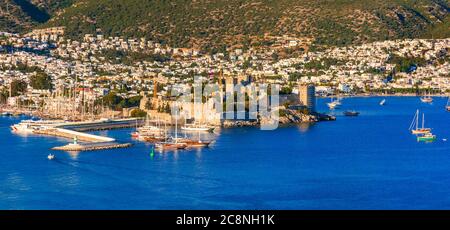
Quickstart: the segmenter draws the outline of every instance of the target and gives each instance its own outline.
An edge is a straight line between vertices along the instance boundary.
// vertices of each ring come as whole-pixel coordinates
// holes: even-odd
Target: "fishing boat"
[[[417,137],[417,141],[423,141],[428,142],[435,141],[436,139],[436,135],[434,135],[431,133],[424,133],[426,134]]]
[[[421,111],[417,110],[414,117],[409,129],[410,131],[411,129],[412,134],[426,134],[431,132],[431,128],[425,128],[425,117],[423,113],[422,120],[422,126],[423,127],[419,128],[419,120],[420,112]]]
[[[360,113],[356,111],[345,111],[344,114],[346,116],[358,116]]]
[[[450,112],[450,98],[449,96],[446,106],[446,110]]]
[[[384,106],[386,102],[386,100],[384,98],[379,104],[382,106]]]

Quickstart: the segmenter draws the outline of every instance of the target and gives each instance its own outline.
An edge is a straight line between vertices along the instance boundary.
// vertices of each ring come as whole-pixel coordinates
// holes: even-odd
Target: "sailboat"
[[[450,98],[449,96],[446,106],[446,110],[450,112]]]
[[[142,137],[143,140],[149,142],[154,142],[163,141],[167,139],[166,128],[165,126],[164,131],[160,126],[160,120],[157,120],[157,126],[151,126],[153,127],[147,126],[150,127],[148,130],[144,131],[145,133]]]
[[[420,113],[418,109],[416,113],[410,126],[409,130],[411,130],[412,134],[426,134],[431,132],[431,128],[425,128],[425,117],[423,113],[422,120],[422,128],[419,128],[419,117]]]
[[[155,143],[155,148],[159,149],[160,150],[172,150],[185,149],[187,146],[187,144],[182,142],[178,142],[178,126],[177,122],[178,120],[178,116],[176,113],[175,126],[175,136],[174,138],[170,138],[165,141]]]
[[[136,131],[132,133],[131,134],[132,138],[139,138],[140,136],[139,132],[138,131],[138,123],[136,119]]]
[[[153,134],[162,132],[160,128],[153,125],[150,125],[150,120],[148,115],[147,114],[146,121],[145,125],[137,129],[139,132],[140,136],[152,135]]]

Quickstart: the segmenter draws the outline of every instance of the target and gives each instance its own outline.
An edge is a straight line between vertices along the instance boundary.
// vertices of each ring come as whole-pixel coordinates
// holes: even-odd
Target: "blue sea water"
[[[338,121],[286,126],[272,131],[262,131],[257,128],[242,128],[222,129],[205,138],[215,138],[215,143],[208,149],[163,153],[156,153],[154,157],[150,158],[151,145],[133,140],[130,136],[131,129],[98,132],[135,145],[131,148],[77,153],[55,152],[48,149],[52,147],[67,144],[68,140],[51,137],[35,136],[20,136],[10,132],[9,125],[19,122],[20,118],[0,117],[0,209],[450,209],[450,113],[444,110],[447,99],[436,97],[433,104],[424,104],[416,97],[388,97],[385,107],[378,105],[382,98],[344,98],[342,109],[333,112]],[[426,125],[431,127],[438,138],[434,143],[418,143],[413,135],[407,130],[417,108],[426,113]],[[357,117],[344,117],[341,112],[346,109],[354,109],[362,113]],[[328,111],[325,104],[330,99],[319,99],[319,111]],[[56,154],[56,159],[52,161],[46,160],[49,153]]]

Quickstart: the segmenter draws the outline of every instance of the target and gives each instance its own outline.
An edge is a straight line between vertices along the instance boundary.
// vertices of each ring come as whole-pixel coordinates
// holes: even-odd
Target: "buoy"
[[[150,153],[150,157],[153,158],[154,156],[154,149],[153,147]]]

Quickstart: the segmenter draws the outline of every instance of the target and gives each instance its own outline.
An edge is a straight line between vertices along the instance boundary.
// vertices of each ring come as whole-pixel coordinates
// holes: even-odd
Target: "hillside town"
[[[64,27],[42,29],[23,35],[0,32],[0,103],[12,108],[26,108],[40,111],[48,116],[52,113],[56,118],[76,112],[84,116],[139,116],[150,111],[163,114],[170,112],[170,106],[174,100],[169,93],[176,87],[186,88],[192,85],[195,77],[206,82],[224,84],[278,84],[280,88],[280,104],[305,106],[311,110],[311,106],[300,99],[300,89],[305,85],[315,86],[314,96],[341,96],[381,94],[411,95],[422,94],[450,94],[450,39],[415,39],[377,42],[348,47],[331,47],[326,49],[310,50],[311,39],[301,39],[289,37],[278,37],[276,42],[269,48],[230,48],[213,54],[190,48],[175,48],[141,38],[106,37],[101,34],[85,34],[82,40],[74,40],[64,37]],[[207,117],[212,117],[213,111],[207,111]],[[134,108],[139,108],[139,112],[130,113]]]

